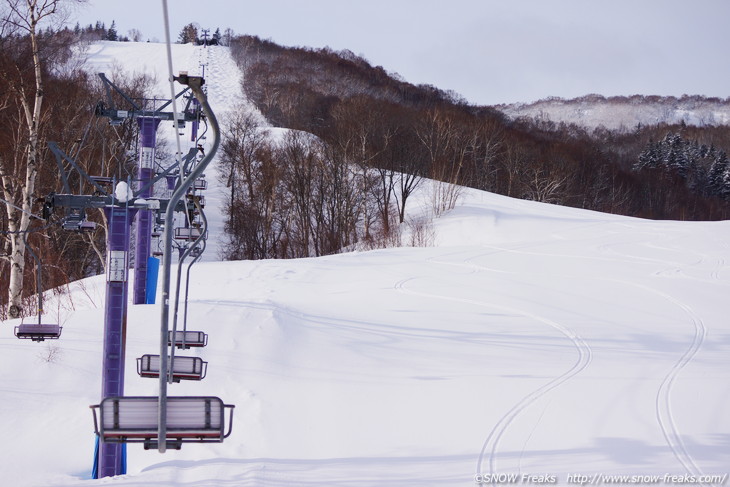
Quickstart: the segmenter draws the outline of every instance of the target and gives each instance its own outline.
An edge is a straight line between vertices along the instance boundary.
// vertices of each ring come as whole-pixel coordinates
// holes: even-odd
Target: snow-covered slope
[[[591,95],[571,100],[552,98],[528,104],[499,105],[494,107],[512,118],[525,118],[574,124],[592,129],[602,126],[609,129],[633,130],[637,125],[676,124],[684,123],[697,126],[730,124],[730,103],[726,100],[713,99],[701,97],[646,97],[642,96],[605,98],[598,95]]]
[[[46,306],[48,318],[64,324],[61,340],[39,344],[14,339],[12,329],[19,321],[5,321],[0,329],[0,432],[0,477],[11,486],[257,486],[303,485],[334,486],[473,485],[487,474],[519,475],[516,484],[534,484],[539,477],[565,486],[578,475],[658,476],[654,484],[672,484],[670,475],[720,475],[714,486],[726,483],[730,458],[730,325],[725,314],[730,278],[730,222],[696,223],[646,221],[518,200],[466,189],[458,206],[424,231],[433,246],[425,248],[398,248],[288,261],[207,262],[194,266],[191,277],[189,327],[209,333],[209,346],[188,353],[210,362],[205,380],[170,385],[171,395],[216,395],[235,406],[233,434],[220,445],[191,445],[163,454],[130,444],[127,476],[90,481],[94,439],[90,405],[99,403],[104,276],[73,283],[66,293]],[[128,311],[126,395],[156,395],[157,381],[137,377],[133,358],[158,351],[159,306],[138,304]],[[410,206],[411,218],[427,215],[429,188],[425,184]],[[140,58],[147,45],[119,44],[117,56]]]

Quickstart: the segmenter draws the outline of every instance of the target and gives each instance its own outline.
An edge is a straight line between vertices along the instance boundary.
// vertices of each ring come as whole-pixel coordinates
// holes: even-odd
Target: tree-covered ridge
[[[695,140],[689,140],[674,132],[669,132],[663,139],[657,142],[651,141],[639,156],[634,168],[636,171],[658,169],[670,172],[684,181],[687,187],[694,192],[706,196],[712,196],[727,199],[730,195],[730,172],[727,155],[723,150],[718,150],[715,146],[702,144]]]
[[[694,138],[725,152],[730,148],[730,128],[726,126],[635,126],[632,130],[588,129],[579,126],[547,120],[523,119],[511,120],[492,107],[473,106],[456,94],[427,85],[415,85],[349,51],[337,51],[327,48],[287,47],[253,36],[241,36],[231,42],[231,52],[244,73],[243,91],[272,125],[307,131],[336,146],[351,147],[353,127],[359,125],[359,154],[350,153],[350,163],[377,169],[398,169],[422,177],[427,177],[515,197],[646,218],[708,220],[730,218],[730,206],[713,193],[693,191],[684,180],[668,178],[658,179],[643,171],[631,170],[650,140],[661,139],[669,131],[692,133]],[[644,101],[654,103],[658,97],[646,96],[620,100],[641,106]],[[371,118],[377,121],[372,127],[363,128]]]

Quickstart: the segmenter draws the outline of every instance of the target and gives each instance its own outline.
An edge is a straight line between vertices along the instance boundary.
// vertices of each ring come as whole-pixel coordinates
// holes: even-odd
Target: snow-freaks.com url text
[[[545,474],[475,474],[474,478],[475,484],[553,484],[566,483],[580,486],[589,485],[653,484],[706,485],[712,484],[721,486],[726,484],[729,474],[704,475],[674,474],[652,475],[612,475],[596,473],[591,475],[585,474],[570,474],[563,478],[557,475]]]

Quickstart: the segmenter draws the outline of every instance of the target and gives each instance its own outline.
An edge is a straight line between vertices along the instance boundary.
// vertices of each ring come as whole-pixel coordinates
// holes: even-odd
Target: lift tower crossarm
[[[146,117],[169,121],[174,120],[175,116],[173,112],[163,111],[167,106],[171,104],[171,100],[167,100],[158,108],[154,110],[145,110],[136,102],[106,77],[104,73],[97,73],[104,84],[107,97],[106,103],[101,101],[97,106],[95,112],[97,116],[103,117],[107,117],[113,122],[120,122],[125,119]],[[198,114],[193,111],[189,110],[192,99],[186,104],[185,110],[181,113],[183,117],[182,121],[194,121],[198,119]],[[112,96],[112,90],[119,94],[132,108],[128,110],[122,110],[117,107]],[[191,90],[186,87],[175,96],[175,100]]]

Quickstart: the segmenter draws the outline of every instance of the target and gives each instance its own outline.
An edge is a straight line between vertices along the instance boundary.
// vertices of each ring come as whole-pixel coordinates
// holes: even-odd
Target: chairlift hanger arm
[[[34,260],[36,265],[36,283],[37,297],[38,319],[38,324],[41,325],[41,317],[43,310],[42,283],[42,263],[39,257],[28,243],[27,240],[27,234],[23,234],[23,240],[25,247],[29,252]]]
[[[128,118],[135,118],[146,117],[155,118],[163,120],[174,120],[175,114],[171,112],[163,112],[162,110],[172,103],[172,100],[168,100],[155,110],[145,110],[129,96],[107,78],[104,73],[98,73],[104,84],[107,96],[107,101],[106,105],[101,104],[97,106],[96,115],[103,116],[117,121]],[[112,95],[112,89],[116,92],[127,102],[131,105],[132,110],[121,110],[116,107]],[[197,120],[197,114],[191,114],[187,110],[183,113],[183,120],[187,122]],[[176,99],[190,91],[190,87],[186,87],[175,96]],[[195,97],[190,97],[191,101]],[[189,106],[189,102],[185,109]]]
[[[119,202],[111,195],[100,196],[88,195],[58,194],[54,193],[46,197],[46,201],[53,207],[76,208],[102,208],[115,205]],[[131,199],[127,202],[127,207],[139,209],[156,209],[159,202],[159,211],[167,211],[170,202],[166,199],[148,198],[143,200]],[[186,207],[179,202],[175,211],[183,211]],[[152,208],[151,204],[155,205]]]
[[[168,367],[167,355],[168,357],[167,345],[169,326],[169,310],[171,270],[172,232],[166,230],[163,256],[162,297],[160,328],[161,335],[160,342],[161,369],[158,408],[158,431],[159,451],[164,454],[165,450],[167,422],[166,416],[167,392],[167,383],[166,378]],[[189,86],[199,103],[213,130],[214,136],[212,147],[205,156],[186,178],[182,180],[171,196],[164,221],[173,222],[173,209],[192,185],[193,181],[201,175],[215,156],[220,144],[220,129],[216,118],[202,89],[203,81],[202,77],[190,77],[186,75],[176,78],[178,82]]]

